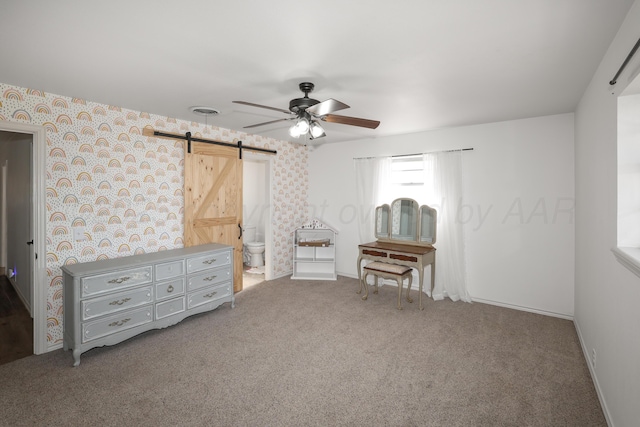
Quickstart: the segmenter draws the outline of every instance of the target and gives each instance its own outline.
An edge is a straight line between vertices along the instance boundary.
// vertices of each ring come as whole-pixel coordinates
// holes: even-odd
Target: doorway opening
[[[6,268],[6,273],[17,293],[33,319],[33,353],[40,354],[47,352],[47,318],[46,305],[47,299],[46,272],[46,214],[45,181],[46,135],[44,127],[4,121],[0,121],[0,136],[6,149],[2,163],[2,193],[0,223],[1,236],[0,243],[0,259]],[[25,220],[19,224],[8,223],[7,207],[18,210]],[[12,178],[12,172],[17,171],[16,166],[23,162],[28,171],[25,175],[18,178],[21,184]],[[24,187],[18,195],[12,195],[11,189],[19,185]],[[22,153],[17,158],[10,155],[18,152]]]
[[[265,156],[258,153],[251,153],[245,152],[243,162],[243,241],[244,245],[243,252],[243,290],[267,280],[271,280],[273,275],[272,254],[272,230],[271,226],[272,208],[271,174],[273,156]],[[262,243],[264,247],[264,252],[261,251]]]

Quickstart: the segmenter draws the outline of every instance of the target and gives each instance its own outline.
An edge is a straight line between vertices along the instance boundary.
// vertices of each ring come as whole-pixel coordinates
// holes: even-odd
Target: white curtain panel
[[[467,290],[466,281],[466,269],[463,224],[458,218],[459,209],[463,204],[462,165],[462,151],[451,151],[426,154],[423,155],[425,175],[425,186],[433,191],[425,191],[428,200],[420,201],[436,209],[438,214],[436,249],[436,268],[435,285],[432,298],[437,301],[447,297],[454,301],[460,300],[471,303],[471,298]]]
[[[457,218],[459,208],[463,202],[462,191],[462,151],[457,151],[423,154],[425,179],[423,191],[415,200],[420,204],[426,204],[437,210],[438,219],[437,226],[436,257],[436,274],[433,295],[429,295],[436,301],[447,297],[454,301],[472,302],[466,286],[466,270],[463,225]],[[404,195],[394,194],[391,184],[391,157],[354,159],[356,177],[358,225],[360,244],[376,240],[374,231],[375,221],[375,208],[385,203],[389,204],[395,199]],[[425,286],[428,295],[430,286]],[[431,276],[426,274],[425,279]]]
[[[387,198],[389,192],[387,186],[390,180],[391,170],[391,157],[382,157],[380,158],[366,158],[354,159],[354,163],[356,176],[357,204],[356,209],[358,217],[358,227],[360,243],[368,243],[376,240],[374,231],[375,221],[375,208],[379,205],[390,202]]]

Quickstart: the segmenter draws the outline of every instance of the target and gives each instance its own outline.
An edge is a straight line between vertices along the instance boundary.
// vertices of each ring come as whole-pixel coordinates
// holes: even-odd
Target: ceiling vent
[[[192,112],[199,115],[207,117],[218,115],[220,111],[211,107],[199,106],[195,106],[189,108],[191,112]]]

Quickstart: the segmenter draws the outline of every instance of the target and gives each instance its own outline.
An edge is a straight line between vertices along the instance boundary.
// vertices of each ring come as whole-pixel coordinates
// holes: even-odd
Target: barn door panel
[[[185,153],[185,206],[184,219],[185,247],[211,243],[220,243],[234,246],[234,292],[242,291],[243,244],[241,236],[242,216],[242,168],[242,161],[237,148],[196,142],[191,144],[191,153]]]

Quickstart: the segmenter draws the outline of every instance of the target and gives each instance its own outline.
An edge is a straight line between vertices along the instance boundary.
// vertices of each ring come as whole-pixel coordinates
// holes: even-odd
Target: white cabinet
[[[192,247],[106,260],[63,266],[64,284],[64,350],[73,350],[74,366],[80,365],[80,354],[94,347],[116,344],[148,330],[162,328],[175,324],[189,316],[214,309],[227,301],[234,307],[233,282],[233,249],[229,246],[218,244],[209,244]]]
[[[292,279],[336,280],[336,241],[337,231],[329,226],[315,220],[310,223],[303,226],[295,230],[293,238],[293,270]]]

